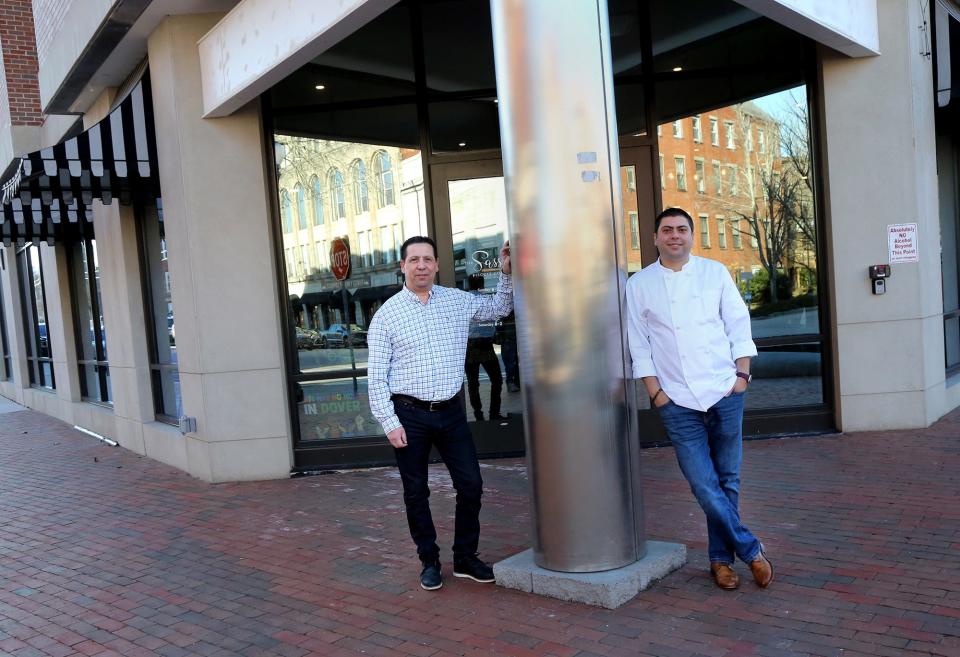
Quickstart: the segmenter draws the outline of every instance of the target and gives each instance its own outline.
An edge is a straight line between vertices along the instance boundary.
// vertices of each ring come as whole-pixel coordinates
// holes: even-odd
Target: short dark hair
[[[694,223],[691,216],[683,209],[676,207],[665,208],[661,213],[659,213],[655,220],[655,233],[658,232],[662,219],[668,217],[684,217],[688,222],[691,232],[694,228]]]
[[[425,236],[414,236],[407,239],[401,246],[401,261],[405,261],[408,247],[409,245],[422,243],[429,244],[432,248],[435,259],[438,257],[436,244],[432,238]]]

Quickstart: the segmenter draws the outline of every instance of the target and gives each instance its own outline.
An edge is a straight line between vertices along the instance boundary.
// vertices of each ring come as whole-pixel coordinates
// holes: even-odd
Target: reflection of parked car
[[[333,324],[327,331],[335,331],[342,335],[345,341],[349,340],[349,344],[355,347],[367,347],[367,332],[360,326],[356,324],[350,324],[348,329],[348,326],[344,324]]]
[[[319,331],[320,336],[324,338],[325,342],[325,347],[330,348],[344,348],[347,344],[345,336],[341,332],[329,329]]]
[[[296,337],[297,349],[310,349],[321,348],[325,345],[326,341],[323,336],[312,330],[295,327],[295,333]]]

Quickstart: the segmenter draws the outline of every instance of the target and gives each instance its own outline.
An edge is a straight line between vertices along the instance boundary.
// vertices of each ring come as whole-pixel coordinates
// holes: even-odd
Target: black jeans
[[[394,450],[403,486],[408,525],[421,561],[427,562],[440,558],[436,532],[429,505],[428,465],[431,446],[436,447],[450,474],[456,494],[455,529],[453,548],[454,558],[477,554],[480,533],[479,514],[481,508],[482,480],[475,449],[462,404],[455,403],[441,410],[430,411],[396,400],[394,404],[396,414],[406,432],[408,446]]]

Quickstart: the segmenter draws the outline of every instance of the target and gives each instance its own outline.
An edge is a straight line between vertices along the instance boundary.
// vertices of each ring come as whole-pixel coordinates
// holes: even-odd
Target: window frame
[[[297,211],[297,227],[300,231],[305,230],[310,226],[306,214],[306,194],[303,185],[298,182],[294,188],[294,193]]]
[[[353,198],[354,204],[357,214],[361,214],[370,210],[369,195],[369,189],[366,166],[363,160],[358,158],[351,163],[351,176],[353,191]]]
[[[701,115],[697,114],[692,117],[692,137],[694,143],[702,143],[702,134]]]
[[[31,388],[52,392],[56,392],[56,378],[51,340],[51,335],[42,259],[41,246],[30,243],[21,248],[17,254],[18,275],[20,279],[21,308],[23,315],[26,357],[29,373],[29,383]],[[49,356],[39,356],[41,341],[33,265],[30,255],[32,249],[36,249],[41,298],[43,304],[44,320],[47,331],[47,351]],[[45,381],[43,363],[49,363],[51,380],[48,386]]]
[[[342,220],[346,218],[345,181],[341,171],[337,168],[332,168],[328,175],[328,183],[331,189],[331,214],[334,220]]]
[[[2,286],[0,284],[0,349],[2,349],[2,354],[0,358],[3,368],[0,374],[0,380],[4,381],[8,381],[12,380],[12,371],[11,367],[12,363],[7,328],[5,301]],[[0,258],[3,258],[5,268],[6,254],[4,250],[0,250]]]
[[[717,232],[718,238],[717,247],[722,250],[727,250],[726,218],[722,216],[716,216],[715,221],[717,228]]]
[[[113,400],[108,382],[109,372],[109,352],[105,350],[105,340],[99,320],[102,316],[102,301],[93,263],[97,260],[94,255],[96,248],[94,235],[87,235],[67,249],[67,257],[71,297],[71,310],[74,322],[74,336],[77,352],[77,364],[82,401],[113,408]],[[81,291],[76,287],[77,280],[75,276],[79,272],[85,277],[89,292],[90,311],[93,327],[95,359],[83,359],[84,338],[83,333],[85,320],[81,315]],[[88,367],[93,367],[96,374],[99,397],[92,396],[87,388],[87,381],[83,370]],[[83,248],[87,267],[81,273],[75,269],[84,265],[76,257],[73,247]]]
[[[154,291],[150,275],[150,267],[151,259],[147,243],[146,226],[148,215],[145,204],[137,202],[133,206],[136,220],[143,309],[148,350],[151,387],[154,406],[155,421],[176,426],[179,424],[179,417],[168,413],[164,405],[163,386],[163,372],[174,372],[179,379],[179,365],[172,363],[160,363],[158,343],[159,337],[156,330],[157,320],[155,314]],[[159,228],[163,227],[162,199],[157,199],[156,211]],[[162,255],[167,250],[161,247],[160,258],[157,265],[166,260]],[[161,245],[165,244],[165,231],[160,233]]]
[[[687,189],[685,169],[685,156],[674,156],[675,166],[675,176],[676,190],[685,192]]]
[[[709,215],[705,213],[698,214],[701,243],[700,245],[702,249],[707,249],[711,248],[711,242],[709,220]]]

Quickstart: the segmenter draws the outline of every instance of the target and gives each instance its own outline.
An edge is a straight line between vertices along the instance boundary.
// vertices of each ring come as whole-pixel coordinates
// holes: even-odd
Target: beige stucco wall
[[[840,420],[844,430],[887,429],[926,426],[952,406],[945,396],[939,230],[931,64],[921,53],[920,4],[881,1],[879,5],[880,57],[853,60],[823,49],[822,73],[832,280],[835,315]],[[868,265],[888,263],[887,226],[898,223],[919,223],[919,263],[894,264],[885,296],[872,295],[867,272]]]
[[[199,57],[196,43],[220,18],[215,15],[169,17],[153,32],[148,43],[158,147],[158,155],[178,345],[178,358],[184,413],[197,418],[198,431],[187,435],[185,449],[167,453],[173,464],[209,481],[287,477],[292,463],[291,433],[283,363],[279,302],[270,235],[271,217],[263,159],[264,148],[258,103],[252,103],[223,119],[204,119]],[[147,452],[151,453],[153,434],[144,433]]]

